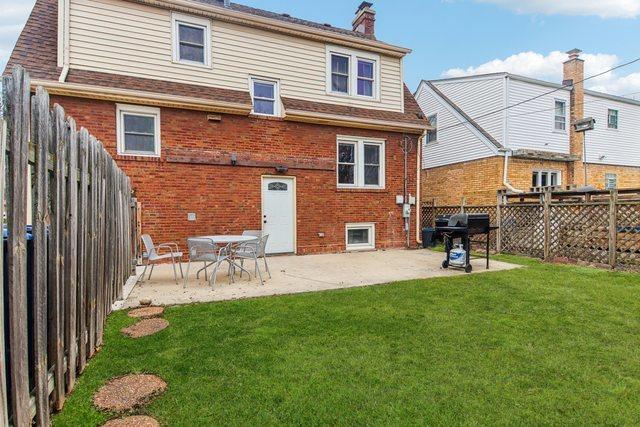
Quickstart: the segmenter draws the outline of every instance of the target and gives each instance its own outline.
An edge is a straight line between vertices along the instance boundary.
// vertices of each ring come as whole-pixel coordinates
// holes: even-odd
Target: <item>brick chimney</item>
[[[573,126],[575,122],[584,118],[584,60],[580,59],[580,54],[583,52],[578,49],[574,49],[567,52],[569,59],[563,64],[563,85],[571,85],[570,102],[570,117],[569,124],[570,146],[570,153],[575,156],[579,156],[579,160],[573,162],[569,170],[568,184],[573,184],[579,187],[585,185],[582,172],[584,167],[583,162],[584,133],[580,133],[576,132]]]
[[[376,12],[372,8],[373,4],[369,2],[363,1],[358,8],[356,12],[356,16],[352,23],[354,31],[361,33],[371,38],[375,38],[375,16]]]

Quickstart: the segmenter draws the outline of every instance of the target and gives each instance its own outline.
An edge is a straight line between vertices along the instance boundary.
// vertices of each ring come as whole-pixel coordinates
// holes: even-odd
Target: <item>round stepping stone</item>
[[[128,316],[134,318],[145,319],[150,318],[157,317],[161,316],[164,312],[164,307],[144,307],[142,308],[135,309],[128,312]]]
[[[153,418],[147,416],[131,416],[127,417],[111,420],[105,423],[102,427],[160,427],[160,423]]]
[[[154,334],[163,330],[169,326],[169,322],[164,319],[160,318],[151,318],[142,320],[135,324],[122,329],[121,332],[125,335],[131,338],[139,338],[149,336]]]
[[[145,404],[153,397],[165,391],[167,386],[166,382],[157,376],[148,374],[140,374],[136,375],[129,375],[117,378],[111,380],[105,385],[94,395],[93,402],[96,407],[100,410],[112,412],[126,412]]]

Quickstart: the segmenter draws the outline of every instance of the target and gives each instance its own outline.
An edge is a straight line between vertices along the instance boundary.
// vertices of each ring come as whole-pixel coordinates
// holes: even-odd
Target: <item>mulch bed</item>
[[[157,317],[161,316],[164,312],[164,307],[142,307],[144,308],[139,308],[132,310],[128,312],[128,316],[132,318],[145,319],[150,318]]]
[[[141,416],[132,416],[111,420],[105,423],[102,427],[161,427],[158,421],[148,416]]]
[[[111,380],[105,385],[94,395],[93,400],[94,405],[100,410],[119,413],[129,411],[145,404],[153,397],[165,391],[167,386],[166,382],[157,376],[149,374],[140,374],[136,375],[129,375],[117,378]]]
[[[164,319],[160,318],[151,318],[149,319],[145,319],[135,324],[122,329],[121,332],[125,335],[131,338],[139,338],[149,336],[159,332],[165,329],[169,326],[169,322]]]

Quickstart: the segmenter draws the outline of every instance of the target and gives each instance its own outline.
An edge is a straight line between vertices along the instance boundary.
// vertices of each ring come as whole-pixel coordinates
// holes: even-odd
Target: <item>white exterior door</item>
[[[280,177],[276,178],[268,178],[264,177],[262,181],[262,209],[263,233],[269,235],[266,249],[267,253],[272,254],[292,253],[295,252],[295,183],[293,178]]]

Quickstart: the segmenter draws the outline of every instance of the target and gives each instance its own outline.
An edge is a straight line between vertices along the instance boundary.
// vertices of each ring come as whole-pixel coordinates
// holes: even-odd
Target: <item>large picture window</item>
[[[119,155],[127,155],[156,157],[160,156],[160,109],[149,107],[119,104],[117,107],[117,149]]]
[[[172,32],[173,38],[173,61],[181,63],[209,67],[211,66],[211,30],[210,21],[206,19],[174,14],[172,18],[173,24]]]
[[[340,138],[337,145],[337,183],[338,187],[367,188],[384,188],[385,182],[384,170],[385,146],[383,141],[362,139]]]

